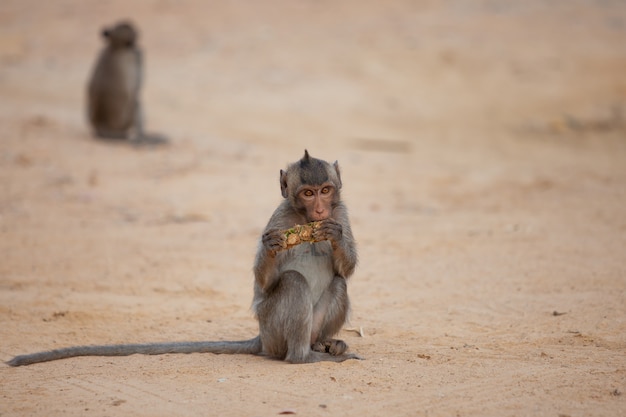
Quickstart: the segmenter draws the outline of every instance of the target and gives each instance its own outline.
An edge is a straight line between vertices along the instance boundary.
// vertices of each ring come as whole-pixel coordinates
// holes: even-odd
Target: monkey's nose
[[[313,220],[318,221],[324,220],[328,217],[328,213],[324,210],[318,211],[316,210],[315,214],[316,219]]]

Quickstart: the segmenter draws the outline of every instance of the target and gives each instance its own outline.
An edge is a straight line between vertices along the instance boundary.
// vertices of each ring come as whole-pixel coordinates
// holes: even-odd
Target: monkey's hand
[[[337,249],[338,244],[342,240],[343,236],[343,228],[342,224],[334,220],[329,218],[321,222],[321,224],[318,228],[313,234],[315,241],[329,240],[333,247],[333,249]]]
[[[265,232],[262,236],[262,243],[270,255],[270,256],[274,257],[278,251],[282,250],[285,246],[285,236],[283,232],[277,229],[270,229]]]

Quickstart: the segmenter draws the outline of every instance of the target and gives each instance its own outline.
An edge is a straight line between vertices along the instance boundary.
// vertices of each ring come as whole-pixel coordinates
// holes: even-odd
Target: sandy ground
[[[0,358],[69,345],[170,340],[245,339],[257,333],[251,310],[253,258],[260,232],[281,198],[277,171],[309,150],[313,156],[341,163],[344,190],[360,252],[360,265],[349,286],[354,309],[348,328],[364,328],[364,337],[346,329],[340,336],[367,360],[293,366],[259,357],[203,354],[72,359],[20,368],[0,365],[0,416],[191,416],[206,415],[269,416],[289,412],[299,415],[490,416],[617,416],[626,414],[626,5],[621,1],[264,1],[1,1],[0,14]],[[100,28],[128,16],[141,28],[147,74],[143,94],[149,130],[170,135],[171,145],[152,149],[92,140],[84,119],[84,88],[100,44]]]

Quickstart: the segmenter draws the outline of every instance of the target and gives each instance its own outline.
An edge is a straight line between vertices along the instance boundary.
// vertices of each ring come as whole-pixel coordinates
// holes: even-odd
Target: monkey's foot
[[[331,339],[329,340],[317,342],[311,347],[313,351],[324,353],[329,353],[330,355],[337,356],[344,354],[348,350],[348,345],[344,341],[336,339]]]

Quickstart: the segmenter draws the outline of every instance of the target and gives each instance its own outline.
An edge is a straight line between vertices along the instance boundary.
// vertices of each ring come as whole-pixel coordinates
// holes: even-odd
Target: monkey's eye
[[[327,194],[331,192],[331,188],[329,187],[324,187],[321,191],[322,194]]]
[[[314,194],[312,190],[305,190],[303,193],[304,196],[309,197],[313,196]]]

